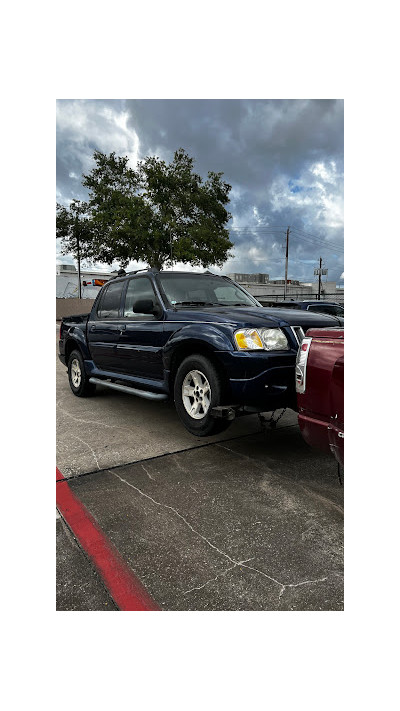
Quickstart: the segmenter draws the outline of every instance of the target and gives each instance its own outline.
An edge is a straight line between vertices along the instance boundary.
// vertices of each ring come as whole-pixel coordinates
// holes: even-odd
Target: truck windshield
[[[260,306],[256,299],[234,283],[217,276],[202,274],[182,274],[170,272],[159,274],[161,285],[170,305],[174,307],[217,306]]]

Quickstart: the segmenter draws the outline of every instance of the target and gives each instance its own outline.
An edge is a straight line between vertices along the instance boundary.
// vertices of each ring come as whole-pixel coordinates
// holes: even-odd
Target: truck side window
[[[150,314],[146,314],[146,315],[134,312],[133,307],[136,302],[144,300],[151,300],[155,305],[157,302],[156,296],[151,283],[149,279],[145,277],[139,277],[129,280],[126,294],[123,314],[124,318],[130,318],[140,320],[154,320],[154,316]]]
[[[103,319],[112,318],[118,318],[122,291],[124,282],[119,282],[114,284],[110,284],[106,289],[102,296],[97,312],[98,317]]]

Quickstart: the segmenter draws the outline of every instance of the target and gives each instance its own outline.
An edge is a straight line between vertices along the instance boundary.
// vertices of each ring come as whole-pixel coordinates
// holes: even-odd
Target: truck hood
[[[303,310],[251,307],[209,307],[196,309],[186,308],[177,310],[169,313],[168,320],[179,321],[196,321],[234,325],[236,327],[256,327],[301,326],[305,331],[309,328],[334,327],[341,325],[339,319],[334,316],[325,314],[318,314]]]

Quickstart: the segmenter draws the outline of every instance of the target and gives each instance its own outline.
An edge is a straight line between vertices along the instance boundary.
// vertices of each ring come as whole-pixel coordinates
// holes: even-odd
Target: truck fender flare
[[[73,347],[78,347],[82,354],[84,360],[88,360],[92,358],[91,357],[87,345],[85,335],[82,330],[75,327],[71,327],[68,332],[66,339],[65,346],[65,351],[66,353],[71,349],[69,344],[73,343]]]
[[[177,350],[184,347],[192,347],[192,352],[196,353],[196,346],[200,348],[206,348],[209,352],[222,351],[233,351],[234,349],[232,342],[227,333],[224,333],[220,328],[216,328],[214,325],[204,324],[199,325],[195,323],[184,327],[173,333],[165,345],[163,356],[164,366],[166,370],[170,370],[172,359]]]

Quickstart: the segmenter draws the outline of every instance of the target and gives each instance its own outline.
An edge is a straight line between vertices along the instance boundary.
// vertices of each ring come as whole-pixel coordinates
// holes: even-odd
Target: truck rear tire
[[[230,425],[230,421],[212,417],[211,412],[212,408],[221,404],[223,388],[219,374],[211,361],[199,354],[187,357],[180,365],[176,374],[174,385],[174,396],[175,406],[179,417],[185,427],[191,434],[201,437],[217,434],[225,430]]]
[[[86,397],[91,396],[95,393],[96,387],[94,384],[89,383],[87,375],[85,371],[83,358],[79,350],[75,350],[70,353],[68,364],[68,377],[71,390],[76,397]]]

